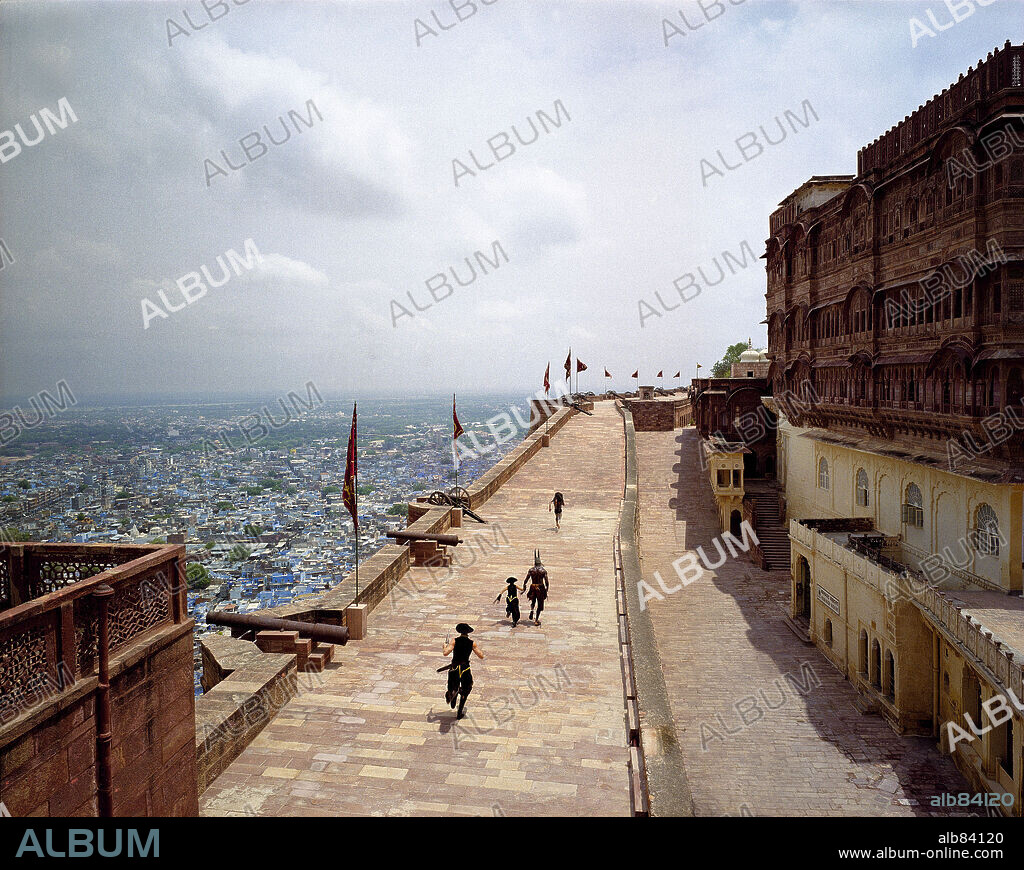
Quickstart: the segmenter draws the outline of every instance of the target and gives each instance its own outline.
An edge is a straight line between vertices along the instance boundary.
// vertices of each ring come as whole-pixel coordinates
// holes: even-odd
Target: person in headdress
[[[534,609],[537,614],[535,624],[540,625],[540,615],[544,608],[544,603],[548,594],[549,584],[548,574],[541,562],[539,550],[535,550],[535,562],[524,580],[522,589],[525,591],[529,585],[527,597],[531,604],[530,619],[534,619]]]
[[[518,586],[518,581],[516,577],[509,577],[507,580],[507,588],[504,593],[500,593],[495,600],[495,604],[500,600],[502,594],[506,595],[506,615],[511,617],[512,621],[512,627],[515,627],[520,619],[520,611],[517,584]]]
[[[452,655],[452,662],[438,671],[448,670],[447,690],[445,694],[445,701],[454,709],[458,698],[457,719],[463,718],[466,700],[473,687],[473,679],[470,666],[470,656],[475,653],[482,661],[484,657],[477,645],[468,635],[473,632],[473,628],[465,623],[460,623],[456,626],[457,638],[443,645],[443,655]]]

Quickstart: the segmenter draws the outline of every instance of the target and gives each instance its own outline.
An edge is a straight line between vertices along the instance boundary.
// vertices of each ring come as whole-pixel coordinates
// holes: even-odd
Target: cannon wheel
[[[463,487],[456,486],[448,491],[448,496],[451,500],[452,505],[469,507],[470,503],[470,498],[468,492]]]
[[[429,504],[436,505],[447,505],[451,504],[451,499],[447,494],[439,490],[435,490],[430,495],[427,500]]]

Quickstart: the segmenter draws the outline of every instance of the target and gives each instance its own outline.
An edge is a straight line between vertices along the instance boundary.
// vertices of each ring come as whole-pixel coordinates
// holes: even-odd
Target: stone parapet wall
[[[264,653],[252,642],[221,636],[210,636],[201,641],[205,683],[213,685],[196,703],[194,735],[198,787],[200,793],[239,755],[283,706],[301,691],[302,685],[297,674],[295,654]],[[320,675],[303,675],[303,679],[318,679]]]
[[[111,658],[111,717],[113,732],[111,755],[113,810],[116,817],[193,816],[198,814],[194,728],[192,621],[167,628],[126,648]],[[0,798],[13,816],[97,816],[97,804],[95,691],[99,680],[92,677],[78,680],[73,687],[42,704],[39,709],[0,732]]]

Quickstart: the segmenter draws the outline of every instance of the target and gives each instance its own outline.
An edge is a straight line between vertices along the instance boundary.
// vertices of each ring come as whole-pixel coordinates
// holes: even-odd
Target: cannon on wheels
[[[462,509],[464,515],[468,516],[480,523],[486,523],[486,521],[470,509],[470,498],[468,493],[465,489],[455,486],[447,492],[439,490],[433,491],[427,499],[428,504],[440,506],[450,506]]]

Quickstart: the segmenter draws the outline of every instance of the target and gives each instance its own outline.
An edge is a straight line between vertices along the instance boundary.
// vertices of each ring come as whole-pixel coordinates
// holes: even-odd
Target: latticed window
[[[916,484],[910,483],[906,490],[905,501],[902,507],[902,520],[905,524],[914,526],[919,528],[923,528],[923,500],[920,488]]]
[[[829,467],[826,459],[822,457],[819,462],[818,471],[818,487],[827,491],[830,487]]]
[[[863,507],[869,506],[869,500],[868,477],[866,472],[863,468],[858,470],[856,477],[856,504]]]
[[[994,510],[987,503],[979,506],[976,512],[976,526],[973,532],[974,546],[977,552],[982,555],[999,555],[1001,539],[997,517]]]

